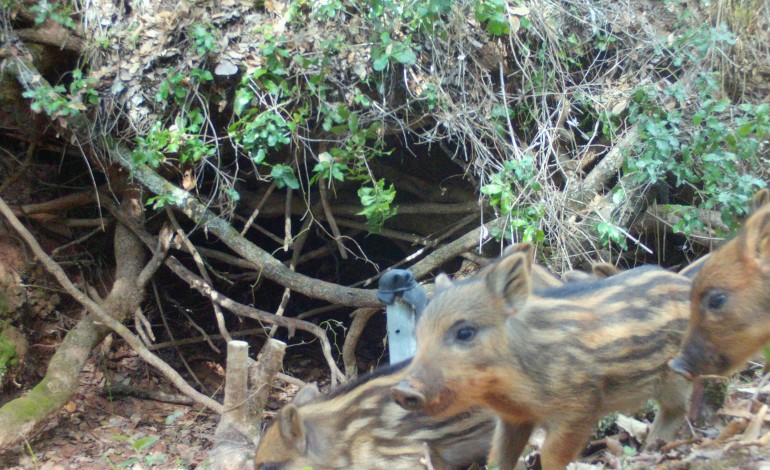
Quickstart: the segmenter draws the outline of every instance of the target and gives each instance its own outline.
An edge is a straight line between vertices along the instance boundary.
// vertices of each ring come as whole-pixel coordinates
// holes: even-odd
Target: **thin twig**
[[[318,183],[319,192],[322,205],[326,220],[330,227],[335,241],[339,249],[342,259],[347,259],[347,254],[346,249],[343,244],[340,231],[332,212],[331,209],[328,198],[327,184],[325,178],[320,177]]]
[[[202,327],[198,325],[192,317],[187,313],[186,308],[179,304],[177,300],[167,295],[164,295],[164,299],[172,305],[176,307],[177,311],[183,315],[192,326],[194,328],[202,335],[199,341],[204,341],[208,343],[209,347],[218,354],[221,353],[220,349],[214,345],[212,338],[224,339],[221,335],[209,335]],[[233,337],[238,337],[243,335],[230,334]],[[255,333],[246,333],[250,335]],[[247,331],[253,331],[251,330],[244,330]],[[153,350],[155,349],[151,348],[149,349]]]
[[[209,275],[202,258],[179,224],[172,210],[167,207],[166,212],[173,226],[175,231],[180,238],[196,264],[201,275],[209,285],[214,285]],[[225,338],[227,342],[231,342],[232,338],[227,329],[224,316],[220,308],[216,303],[212,303],[218,328],[221,335]]]
[[[309,332],[318,338],[321,344],[322,352],[331,371],[332,384],[335,385],[344,380],[344,376],[337,366],[334,360],[330,343],[323,329],[311,323],[287,317],[283,317],[243,305],[228,298],[216,291],[202,279],[189,270],[173,256],[168,256],[165,262],[167,267],[197,290],[233,313],[267,323],[274,324],[288,328],[293,328]],[[130,230],[152,250],[156,248],[153,238],[141,227],[128,217],[110,200],[103,198],[102,203],[114,217]]]
[[[8,178],[0,185],[0,193],[20,179],[28,169],[37,148],[37,146],[34,142],[29,145],[25,158],[21,163],[18,169]]]
[[[58,253],[72,246],[80,244],[86,241],[96,235],[105,231],[101,226],[89,232],[85,235],[77,239],[60,246],[52,250],[51,255],[53,257],[57,256]]]
[[[292,243],[292,256],[289,262],[289,268],[294,272],[299,257],[310,232],[310,226],[312,223],[312,218],[308,217],[303,224],[299,233]],[[276,311],[276,315],[282,316],[290,299],[291,289],[286,286],[281,301]],[[274,335],[277,327],[275,324],[271,329],[269,335],[271,339]],[[295,332],[293,329],[289,329],[288,335],[290,338],[294,336]]]
[[[250,215],[240,233],[243,237],[259,214],[261,210],[275,189],[276,185],[275,181],[272,181],[262,198],[258,203],[251,215]]]
[[[137,337],[128,330],[124,325],[113,318],[99,305],[82,292],[72,283],[59,265],[48,256],[31,233],[24,227],[4,200],[0,197],[0,212],[5,216],[9,223],[27,243],[38,258],[68,293],[109,328],[116,332],[122,338],[147,362],[153,366],[177,388],[198,403],[219,413],[223,410],[221,404],[193,389],[173,368],[149,351]]]
[[[343,363],[347,379],[351,380],[357,377],[358,373],[356,356],[355,351],[360,338],[369,319],[375,314],[382,310],[378,308],[362,308],[352,312],[353,320],[346,336],[343,346]]]
[[[173,332],[169,325],[165,314],[156,283],[152,281],[151,285],[156,304],[163,324],[167,334],[172,342],[175,340]],[[178,344],[175,344],[174,347],[179,357],[185,368],[202,390],[208,390],[199,379],[190,366],[181,351]]]

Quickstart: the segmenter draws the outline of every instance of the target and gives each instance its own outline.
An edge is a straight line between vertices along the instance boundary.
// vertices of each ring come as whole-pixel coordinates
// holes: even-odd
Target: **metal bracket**
[[[394,364],[412,357],[416,350],[416,341],[415,330],[418,319],[428,301],[425,291],[416,281],[412,272],[408,270],[394,269],[386,273],[381,277],[376,297],[386,306],[387,322],[387,333],[390,363]]]

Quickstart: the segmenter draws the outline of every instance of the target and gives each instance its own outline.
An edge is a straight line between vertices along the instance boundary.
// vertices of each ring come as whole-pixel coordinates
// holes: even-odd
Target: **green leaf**
[[[227,193],[231,200],[235,202],[241,201],[240,200],[240,195],[236,189],[232,188],[227,188]]]
[[[490,183],[483,186],[482,186],[480,191],[484,194],[491,195],[498,194],[502,192],[503,188],[500,184],[492,183]]]
[[[252,160],[257,164],[262,164],[266,157],[266,152],[264,148],[261,147],[257,150],[256,154],[252,154]]]
[[[393,53],[393,57],[399,62],[403,64],[414,64],[416,61],[416,55],[411,48],[406,48],[397,51]]]
[[[139,463],[140,462],[138,458],[137,457],[133,457],[129,459],[119,464],[118,463],[118,468],[124,468],[131,467],[135,464]]]
[[[236,116],[240,116],[244,109],[250,104],[252,99],[254,99],[254,93],[250,89],[243,87],[245,88],[239,88],[235,93],[235,99],[233,103],[233,110]]]
[[[185,412],[181,410],[176,410],[166,418],[165,422],[166,426],[173,425],[177,419],[185,414]],[[233,188],[228,188],[231,189]]]
[[[148,437],[143,437],[137,440],[133,444],[133,446],[136,451],[142,451],[147,449],[155,444],[160,438],[159,436],[146,436]]]
[[[286,186],[292,189],[299,189],[300,186],[298,181],[294,174],[293,169],[286,165],[279,164],[274,166],[271,171],[271,175],[274,179],[277,188],[282,188]]]
[[[373,69],[376,71],[383,71],[387,66],[389,62],[389,57],[387,54],[383,53],[383,54],[376,58],[373,63]]]

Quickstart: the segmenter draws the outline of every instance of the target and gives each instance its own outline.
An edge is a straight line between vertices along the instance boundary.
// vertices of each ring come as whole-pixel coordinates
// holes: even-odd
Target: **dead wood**
[[[20,39],[26,42],[41,44],[55,47],[55,48],[67,50],[78,55],[82,54],[86,48],[83,39],[71,34],[65,29],[54,22],[50,20],[44,29],[27,29],[17,30],[16,32]]]
[[[375,314],[381,312],[383,309],[367,308],[355,310],[352,314],[353,320],[348,330],[343,346],[343,363],[346,377],[349,381],[355,379],[358,375],[358,366],[355,351],[361,336],[369,319]]]
[[[109,397],[124,396],[130,396],[147,400],[190,406],[195,406],[195,401],[185,395],[177,394],[172,394],[156,390],[152,390],[145,388],[135,387],[124,385],[116,384],[104,388],[101,394]]]
[[[96,200],[99,194],[92,189],[70,194],[53,200],[41,203],[31,204],[27,204],[13,208],[13,214],[18,217],[27,216],[44,213],[51,214],[58,214],[69,209],[86,205],[93,204]]]
[[[215,290],[202,279],[190,271],[172,255],[165,259],[165,264],[178,276],[192,287],[224,308],[229,310],[236,314],[273,325],[281,326],[291,330],[297,329],[309,332],[317,337],[321,344],[323,354],[331,370],[332,384],[336,384],[344,380],[344,376],[336,365],[331,353],[331,345],[323,329],[314,324],[293,318],[280,316],[241,304],[223,295]],[[102,204],[114,217],[131,230],[151,249],[157,249],[152,236],[124,215],[113,202],[103,197]]]
[[[455,240],[437,249],[430,255],[411,266],[410,268],[414,274],[415,278],[420,279],[449,261],[459,256],[464,252],[476,247],[480,247],[484,242],[489,240],[489,231],[503,226],[505,222],[505,217],[499,217],[469,232]]]
[[[283,366],[283,360],[286,348],[286,344],[280,341],[270,338],[264,344],[258,355],[256,362],[249,360],[249,402],[248,409],[255,424],[256,434],[252,436],[256,442],[259,437],[259,430],[261,427],[261,417],[267,405],[270,390],[277,374]]]
[[[253,440],[259,435],[258,421],[250,405],[249,390],[249,371],[248,342],[236,340],[228,342],[227,353],[223,411],[215,435],[221,434],[224,429],[232,426]]]
[[[201,275],[206,282],[213,285],[213,283],[210,277],[201,257],[196,248],[183,231],[172,211],[167,208],[166,213],[174,227],[176,234],[182,241],[187,251],[192,256]],[[212,305],[220,334],[224,337],[227,342],[230,342],[232,339],[230,334],[226,327],[224,316],[217,304],[213,303]]]
[[[142,289],[136,283],[142,269],[144,251],[139,240],[123,227],[116,228],[115,239],[116,266],[114,283],[108,296],[99,304],[90,299],[73,285],[59,265],[49,258],[32,235],[19,221],[4,201],[0,197],[0,211],[24,240],[47,269],[71,295],[89,311],[67,335],[51,359],[46,376],[27,395],[7,403],[0,410],[0,426],[5,430],[0,435],[0,452],[5,451],[33,437],[48,426],[52,417],[65,405],[78,386],[80,371],[96,345],[102,340],[109,330],[105,325],[112,328],[119,325],[122,333],[135,337],[120,323],[138,307],[142,298]],[[136,202],[134,193],[126,197],[124,203],[131,219],[141,220],[141,206]]]
[[[107,148],[114,149],[111,153],[113,160],[130,172],[138,182],[157,195],[171,197],[172,205],[189,217],[196,223],[220,238],[228,247],[245,259],[253,263],[255,268],[268,278],[297,292],[333,303],[361,307],[374,306],[378,305],[374,291],[348,288],[327,282],[313,279],[292,271],[268,253],[240,235],[231,224],[215,214],[185,191],[171,184],[146,165],[135,165],[131,158],[131,152],[120,143],[105,137]],[[17,58],[6,61],[8,65],[7,69],[16,77],[25,89],[33,90],[49,85],[28,59]],[[76,135],[87,136],[89,127],[87,119],[81,115],[74,115],[68,120],[71,131]]]
[[[116,275],[112,290],[102,304],[95,302],[77,288],[69,279],[66,274],[43,250],[34,238],[13,214],[9,207],[0,198],[0,211],[23,238],[47,269],[70,295],[88,310],[95,318],[85,317],[79,324],[83,336],[78,344],[70,346],[80,349],[81,363],[71,361],[68,368],[60,364],[54,370],[54,360],[49,366],[49,373],[65,372],[73,377],[69,377],[70,392],[63,398],[68,399],[77,384],[77,374],[93,348],[108,331],[105,326],[120,335],[144,360],[157,369],[173,384],[181,391],[192,398],[198,403],[218,412],[222,409],[220,404],[195,390],[171,367],[148,350],[137,336],[131,333],[121,322],[140,305],[144,285],[140,281],[146,282],[159,263],[160,256],[154,256],[150,264],[141,268],[141,263],[144,258],[144,251],[139,240],[126,228],[121,225],[116,228],[115,243],[115,250],[117,254]],[[135,194],[133,198],[127,198],[126,208],[133,216],[133,223],[142,214],[142,207]],[[19,432],[9,434],[15,442],[36,423],[23,422],[17,424]],[[24,400],[41,388],[51,389],[45,379],[27,396],[18,400]],[[54,401],[57,407],[47,410],[48,414],[55,411],[67,401]],[[69,348],[62,345],[57,353],[70,354]],[[1,408],[0,413],[17,401],[16,400]],[[4,449],[4,442],[0,440],[0,450]],[[15,414],[12,407],[7,412]],[[84,345],[89,346],[86,351]]]
[[[683,211],[694,209],[692,206],[670,205],[652,205],[635,224],[636,231],[645,231],[643,230],[656,231],[664,230],[674,233],[673,227],[681,221],[684,216],[681,215]],[[710,211],[698,210],[698,218],[704,225],[705,230],[693,229],[690,235],[693,241],[706,245],[712,245],[713,243],[722,239],[717,233],[727,234],[731,230],[722,222],[720,213],[716,211]]]
[[[290,270],[267,252],[239,234],[232,225],[209,210],[187,192],[171,184],[146,165],[137,165],[132,162],[129,151],[116,143],[112,155],[115,161],[128,170],[138,182],[157,195],[169,195],[174,207],[182,212],[197,224],[204,227],[211,233],[219,237],[221,241],[236,253],[253,264],[267,278],[293,290],[314,298],[321,299],[333,303],[359,307],[378,306],[374,291],[368,290],[348,288],[324,281],[313,279]]]

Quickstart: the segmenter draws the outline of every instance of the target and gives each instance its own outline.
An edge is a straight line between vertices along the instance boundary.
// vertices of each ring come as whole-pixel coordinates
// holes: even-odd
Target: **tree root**
[[[74,286],[59,265],[50,258],[0,197],[0,211],[29,246],[46,268],[72,296],[87,308],[91,315],[85,315],[66,336],[51,359],[46,376],[27,395],[7,403],[0,410],[0,426],[4,431],[0,436],[0,452],[4,452],[44,430],[50,423],[51,419],[67,402],[77,388],[79,381],[79,373],[95,347],[109,331],[105,326],[118,326],[141,344],[120,322],[138,307],[142,297],[142,288],[135,283],[141,272],[144,251],[137,239],[122,227],[118,227],[115,234],[116,276],[111,292],[101,304],[96,303]],[[131,203],[131,197],[127,197],[125,203],[134,218],[141,218],[141,207],[136,211],[137,206]]]

